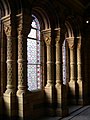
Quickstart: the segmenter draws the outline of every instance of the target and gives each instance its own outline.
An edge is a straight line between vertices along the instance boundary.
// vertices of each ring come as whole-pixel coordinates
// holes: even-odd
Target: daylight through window
[[[31,90],[29,91],[34,90],[41,89],[42,83],[42,63],[41,65],[42,61],[41,48],[40,32],[40,25],[38,19],[33,15],[32,14],[33,20],[31,26],[31,30],[28,36],[27,41],[27,61],[28,59],[27,68],[27,76],[28,86],[28,90]]]

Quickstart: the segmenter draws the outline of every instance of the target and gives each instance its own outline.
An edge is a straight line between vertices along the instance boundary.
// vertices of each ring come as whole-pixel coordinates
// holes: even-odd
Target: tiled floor
[[[58,117],[47,117],[40,120],[90,120],[90,106],[80,107],[82,106],[72,106],[74,107],[70,107],[69,111],[70,115],[69,116],[64,118]]]

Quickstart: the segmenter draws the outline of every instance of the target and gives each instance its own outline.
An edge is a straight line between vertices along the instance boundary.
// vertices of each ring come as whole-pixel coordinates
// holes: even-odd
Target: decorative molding
[[[15,25],[16,27],[15,23],[16,25],[15,17],[10,14],[11,15],[8,15],[2,18],[2,21],[4,28],[5,33],[7,37],[11,36],[15,37],[16,36],[16,32]]]
[[[45,43],[48,45],[52,44],[51,43],[51,37],[50,36],[46,36],[45,39]]]
[[[80,49],[81,49],[81,37],[77,37],[77,48]]]
[[[30,31],[31,27],[31,17],[32,16],[28,15],[22,13],[17,15],[17,19],[18,29],[17,27],[18,34],[18,38],[22,36],[25,37],[27,37]]]
[[[44,39],[44,40],[46,44],[47,45],[51,45],[51,29],[46,29],[48,30],[43,30],[42,32]]]
[[[55,38],[56,44],[59,44],[60,42],[60,28],[56,28],[55,31]]]
[[[67,41],[70,49],[74,49],[74,39],[76,38],[72,37],[68,37],[70,38],[66,38]]]
[[[6,37],[11,36],[11,26],[10,25],[6,26],[8,25],[4,25],[4,28],[5,34],[8,36]]]

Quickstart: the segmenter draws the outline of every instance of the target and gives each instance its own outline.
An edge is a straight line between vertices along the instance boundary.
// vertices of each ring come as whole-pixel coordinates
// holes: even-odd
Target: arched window
[[[66,40],[64,40],[62,47],[62,60],[63,66],[62,64],[63,76],[63,84],[66,85]]]
[[[28,59],[27,66],[27,76],[28,86],[28,90],[36,90],[41,89],[42,83],[42,62],[41,47],[40,32],[40,24],[37,18],[33,15],[32,16],[33,20],[31,26],[31,30],[28,36],[27,41],[27,61]]]
[[[70,77],[69,79],[70,75],[69,77],[70,71],[70,58],[68,46],[66,38],[63,42],[62,47],[62,74],[63,78],[62,76],[63,80],[63,84],[66,85],[69,81]]]

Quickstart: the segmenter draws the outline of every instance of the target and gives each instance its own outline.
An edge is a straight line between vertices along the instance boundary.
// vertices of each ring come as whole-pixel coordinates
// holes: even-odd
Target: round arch
[[[80,25],[83,23],[80,22],[80,18],[76,17],[77,18],[73,17],[68,17],[65,22],[65,24],[67,31],[67,37],[76,37],[74,38],[81,36],[81,32]]]
[[[41,24],[43,27],[43,29],[56,28],[58,25],[58,19],[57,15],[58,17],[57,13],[58,13],[55,9],[55,5],[53,1],[52,2],[46,1],[48,2],[44,1],[37,1],[35,5],[34,3],[32,9],[33,7],[32,12],[33,13],[40,18],[41,22],[42,20]]]
[[[10,5],[8,1],[9,0],[1,0],[0,3],[1,10],[3,14],[1,15],[4,16],[5,16],[11,13]]]

